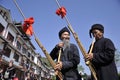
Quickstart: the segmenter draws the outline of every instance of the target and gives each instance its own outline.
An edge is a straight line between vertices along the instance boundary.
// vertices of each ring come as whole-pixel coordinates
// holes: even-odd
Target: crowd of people
[[[33,72],[33,71],[25,69],[24,68],[25,72],[24,70],[24,75],[19,77],[21,77],[21,79],[18,79],[17,72],[16,73],[17,70],[14,66],[14,60],[10,60],[8,64],[8,67],[6,68],[5,69],[3,65],[2,54],[2,49],[0,52],[0,80],[38,80],[34,73]]]

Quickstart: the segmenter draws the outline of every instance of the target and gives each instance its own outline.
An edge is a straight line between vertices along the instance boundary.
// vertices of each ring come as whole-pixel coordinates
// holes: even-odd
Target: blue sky
[[[65,7],[67,10],[67,17],[71,24],[74,30],[77,34],[85,49],[87,51],[92,40],[89,36],[89,30],[93,24],[98,23],[104,25],[105,31],[104,36],[110,38],[114,43],[116,48],[120,51],[120,36],[119,38],[120,30],[120,0],[59,0],[60,5]],[[16,0],[18,4],[22,10],[26,18],[28,18],[32,16],[35,20],[35,22],[33,25],[34,31],[37,36],[48,52],[50,52],[56,44],[60,41],[58,35],[59,30],[65,26],[67,26],[65,19],[61,19],[60,17],[55,14],[55,12],[58,7],[55,1],[56,0]],[[10,10],[12,17],[12,19],[18,21],[18,22],[23,21],[23,18],[13,2],[13,0],[0,0],[0,4]],[[34,40],[34,37],[31,37],[31,39],[36,48],[36,51],[40,53],[43,56],[45,56]],[[88,72],[89,74],[89,70],[84,63],[83,57],[80,50],[81,61],[80,64],[85,68],[85,72]],[[76,45],[76,42],[71,34],[71,42],[75,43]]]

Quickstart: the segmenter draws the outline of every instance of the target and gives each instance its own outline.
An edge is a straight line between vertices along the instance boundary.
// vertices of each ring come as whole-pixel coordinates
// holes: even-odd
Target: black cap
[[[59,36],[60,40],[61,38],[62,33],[67,32],[70,34],[70,32],[67,27],[62,28],[59,32]]]
[[[93,25],[92,25],[91,29],[89,31],[90,39],[92,37],[91,34],[94,29],[98,29],[99,30],[103,33],[104,33],[104,29],[103,25],[99,24],[95,24]]]

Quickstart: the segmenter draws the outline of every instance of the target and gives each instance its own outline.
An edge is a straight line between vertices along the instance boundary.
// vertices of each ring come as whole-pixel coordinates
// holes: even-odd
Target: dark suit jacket
[[[118,75],[114,59],[115,52],[115,48],[113,43],[110,39],[106,38],[102,37],[104,38],[102,38],[98,40],[94,43],[93,51],[92,51],[94,55],[93,58],[92,63],[94,66],[97,73],[98,80],[119,80],[118,77]]]
[[[70,44],[70,47],[65,49],[64,51],[62,50],[61,56],[61,60],[63,64],[62,70],[61,71],[63,75],[64,79],[62,80],[79,80],[79,76],[77,68],[78,63],[79,65],[80,59],[79,52],[77,46],[74,44]],[[51,56],[54,60],[57,59],[58,59],[58,52],[60,48],[57,46],[55,46],[55,47],[51,52],[50,54]]]

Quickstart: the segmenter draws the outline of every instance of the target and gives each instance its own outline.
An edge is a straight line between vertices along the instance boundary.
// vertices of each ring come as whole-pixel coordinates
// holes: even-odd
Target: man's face
[[[63,41],[64,45],[63,49],[67,48],[68,47],[69,49],[70,45],[70,41],[69,43],[70,39],[70,34],[68,32],[64,32],[63,34],[62,32],[61,39]]]
[[[10,67],[14,64],[12,62],[9,62],[9,67]]]
[[[92,32],[92,33],[96,40],[97,39],[101,39],[99,38],[103,37],[103,33],[99,30],[98,29],[94,29]]]
[[[67,32],[63,32],[61,36],[61,40],[70,40],[70,34]]]

